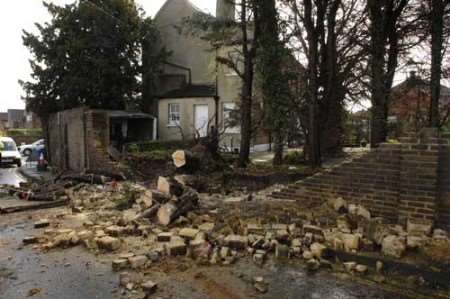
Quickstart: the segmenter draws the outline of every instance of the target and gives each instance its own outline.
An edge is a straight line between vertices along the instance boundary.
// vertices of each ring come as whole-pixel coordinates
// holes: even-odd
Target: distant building
[[[428,126],[430,114],[431,101],[430,86],[430,82],[425,80],[418,76],[415,72],[411,72],[409,77],[401,83],[393,87],[391,101],[389,109],[389,117],[390,123],[395,123],[400,126],[401,131],[411,131],[418,132],[424,127]],[[445,123],[449,122],[450,112],[450,88],[441,85],[441,94],[439,104],[441,122]]]
[[[5,130],[8,126],[8,113],[6,112],[1,112],[0,115],[0,130]]]
[[[7,114],[8,112],[8,128],[10,129],[25,128],[25,110],[21,109],[8,109]]]
[[[40,120],[37,115],[31,112],[21,109],[8,109],[7,112],[0,113],[0,130],[15,129],[36,129],[41,128],[41,124]]]

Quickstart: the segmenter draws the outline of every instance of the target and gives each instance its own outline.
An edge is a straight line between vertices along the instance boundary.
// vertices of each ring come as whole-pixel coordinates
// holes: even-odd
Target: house
[[[8,113],[6,112],[1,112],[0,115],[0,131],[2,130],[6,130],[8,126]]]
[[[418,132],[422,128],[427,126],[429,121],[431,100],[430,87],[430,83],[427,81],[419,77],[415,72],[411,72],[409,76],[405,81],[395,86],[392,90],[391,101],[389,109],[389,120],[401,127],[401,131],[411,131]],[[450,88],[441,85],[441,94],[439,103],[440,117],[442,123],[448,123],[450,114]]]
[[[11,129],[24,128],[25,126],[25,110],[21,109],[9,109],[7,110],[8,116],[8,128]]]
[[[13,129],[33,129],[40,128],[41,126],[39,119],[35,114],[22,109],[8,109],[7,112],[0,113],[0,130]]]
[[[180,32],[179,27],[185,19],[201,11],[188,0],[167,0],[155,17],[155,23],[161,35],[161,47],[165,47],[171,54],[163,65],[159,79],[158,89],[159,99],[157,107],[158,121],[158,138],[162,140],[171,140],[190,139],[196,136],[205,136],[210,128],[214,126],[222,132],[221,145],[231,150],[239,150],[240,140],[240,128],[235,116],[238,115],[238,110],[241,87],[241,81],[237,74],[230,68],[220,65],[215,61],[219,51],[222,56],[224,51],[231,51],[227,49],[211,50],[211,45],[199,38]],[[269,134],[261,128],[252,141],[252,151],[268,150],[270,146]],[[216,17],[225,18],[234,18],[235,9],[233,4],[226,0],[218,0]]]
[[[90,109],[84,107],[62,111],[51,115],[49,120],[47,136],[48,140],[48,152],[52,165],[60,170],[84,171],[85,170],[100,170],[114,173],[117,168],[115,164],[111,161],[111,157],[117,157],[127,143],[139,141],[147,141],[156,139],[156,118],[148,114],[136,112],[131,112],[110,110]]]

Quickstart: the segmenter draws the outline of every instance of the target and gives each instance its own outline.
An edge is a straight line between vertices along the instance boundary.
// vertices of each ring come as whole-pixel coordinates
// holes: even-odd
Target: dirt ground
[[[61,218],[61,226],[72,227],[79,225],[85,220],[76,215],[72,216],[66,208],[57,208],[53,209],[19,213],[0,216],[0,299],[27,298],[144,298],[145,295],[136,291],[127,291],[119,287],[119,274],[111,271],[111,262],[117,255],[112,253],[95,256],[80,246],[64,250],[57,249],[45,253],[32,245],[24,246],[21,241],[25,236],[41,234],[44,229],[33,229],[33,222],[47,216],[67,215]],[[363,284],[347,277],[337,276],[325,271],[310,274],[298,263],[284,263],[269,261],[262,268],[244,259],[231,266],[205,266],[197,264],[189,258],[180,257],[175,259],[170,259],[144,270],[143,279],[150,279],[158,283],[158,291],[151,298],[266,298],[411,298],[406,296],[384,290],[378,286]],[[262,276],[268,282],[268,291],[264,294],[257,292],[253,286],[252,279],[256,276]]]

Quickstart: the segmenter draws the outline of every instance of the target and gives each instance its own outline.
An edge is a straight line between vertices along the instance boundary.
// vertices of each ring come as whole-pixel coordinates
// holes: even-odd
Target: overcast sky
[[[28,31],[33,30],[35,21],[40,23],[49,20],[49,16],[42,4],[42,0],[3,0],[0,12],[0,37],[1,41],[0,50],[0,111],[5,111],[9,108],[24,108],[24,103],[20,98],[23,93],[21,88],[18,84],[19,79],[28,80],[30,71],[28,60],[30,57],[28,50],[23,46],[21,37],[23,28]],[[148,15],[154,16],[166,0],[136,0],[144,9]],[[196,6],[210,13],[215,13],[215,0],[191,0]],[[73,3],[75,0],[53,0],[52,2],[56,4],[64,4]]]

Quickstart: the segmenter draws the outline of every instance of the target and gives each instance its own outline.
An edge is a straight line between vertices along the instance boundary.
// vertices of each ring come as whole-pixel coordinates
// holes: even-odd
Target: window
[[[180,104],[176,103],[173,103],[168,105],[168,125],[171,126],[179,126],[180,122]]]
[[[238,112],[236,108],[236,103],[230,102],[226,103],[223,103],[223,124],[226,133],[240,133],[239,124],[238,125],[239,119],[238,121],[239,117],[237,114]]]
[[[16,151],[17,149],[16,144],[14,142],[10,141],[0,141],[1,142],[3,143],[3,151]]]

